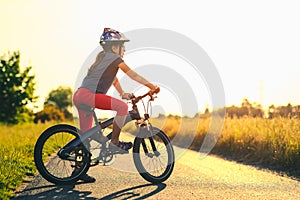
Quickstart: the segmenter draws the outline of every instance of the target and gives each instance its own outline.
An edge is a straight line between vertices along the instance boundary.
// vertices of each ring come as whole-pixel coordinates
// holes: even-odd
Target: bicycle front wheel
[[[173,170],[174,166],[174,151],[170,140],[166,134],[161,130],[152,126],[150,130],[148,130],[145,128],[140,128],[139,136],[135,138],[133,149],[133,157],[135,165],[138,171],[143,178],[148,181],[155,184],[163,182],[169,178]]]
[[[78,132],[76,128],[70,125],[60,124],[61,125],[56,125],[49,128],[43,132],[37,141],[34,151],[34,159],[37,169],[42,176],[47,180],[55,184],[69,184],[75,182],[79,179],[81,175],[87,172],[89,168],[89,153],[86,149],[83,144],[81,144],[72,150],[68,155],[63,158],[58,155],[58,152],[67,144],[74,139],[79,138]]]

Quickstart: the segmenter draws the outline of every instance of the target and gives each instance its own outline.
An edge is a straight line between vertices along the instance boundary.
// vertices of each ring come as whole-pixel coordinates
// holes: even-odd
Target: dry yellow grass
[[[212,151],[212,153],[224,156],[231,159],[250,164],[254,164],[286,172],[296,176],[300,176],[300,119],[276,118],[272,119],[254,118],[247,117],[236,119],[226,118],[220,137]],[[200,119],[196,118],[183,118],[171,116],[169,117],[157,119],[153,119],[153,124],[162,128],[173,140],[172,142],[177,145],[185,147],[187,143],[193,140],[189,147],[190,149],[199,150],[210,125],[210,118],[204,118]]]

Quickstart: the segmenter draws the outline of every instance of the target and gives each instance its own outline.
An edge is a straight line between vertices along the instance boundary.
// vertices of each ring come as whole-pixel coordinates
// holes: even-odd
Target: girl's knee
[[[118,110],[117,111],[117,115],[119,116],[123,116],[128,114],[128,105],[125,103],[123,101],[121,105],[120,103]]]

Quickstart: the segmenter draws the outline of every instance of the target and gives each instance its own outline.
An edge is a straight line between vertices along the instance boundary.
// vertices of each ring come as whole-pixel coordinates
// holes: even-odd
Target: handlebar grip
[[[160,91],[160,87],[156,87],[153,93],[159,93]]]

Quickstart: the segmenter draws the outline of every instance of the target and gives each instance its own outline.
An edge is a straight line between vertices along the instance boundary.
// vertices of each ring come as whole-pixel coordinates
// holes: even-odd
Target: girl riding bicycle
[[[148,81],[140,75],[133,71],[123,60],[125,49],[124,43],[130,41],[125,36],[125,35],[111,28],[105,28],[100,38],[100,44],[103,49],[97,56],[95,61],[91,66],[80,87],[74,94],[73,99],[74,104],[78,110],[80,123],[80,129],[82,132],[86,131],[92,127],[93,120],[93,116],[88,112],[77,107],[82,104],[88,105],[88,106],[104,110],[113,110],[117,112],[114,120],[110,147],[112,151],[128,151],[132,146],[132,142],[127,142],[119,141],[120,132],[127,114],[128,114],[128,107],[126,103],[121,100],[115,98],[107,95],[106,94],[109,88],[113,85],[123,99],[130,99],[131,95],[130,93],[125,93],[122,88],[116,76],[119,69],[120,69],[132,79],[148,87],[152,91],[159,91],[159,88]],[[86,174],[81,177],[81,180],[88,182],[93,182],[96,180]],[[92,138],[98,141],[106,140],[104,138]]]

